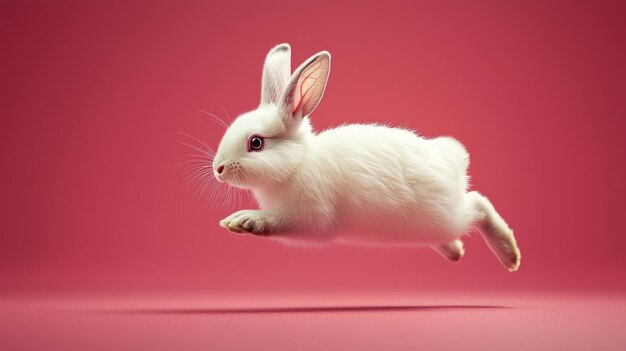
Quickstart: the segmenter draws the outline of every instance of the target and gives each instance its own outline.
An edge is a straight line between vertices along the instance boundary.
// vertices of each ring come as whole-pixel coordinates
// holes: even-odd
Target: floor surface
[[[0,350],[65,350],[76,349],[140,350],[393,350],[486,349],[521,350],[626,350],[626,295],[587,294],[583,295],[543,295],[480,294],[442,295],[358,297],[351,296],[317,297],[251,297],[155,296],[106,296],[0,297]]]

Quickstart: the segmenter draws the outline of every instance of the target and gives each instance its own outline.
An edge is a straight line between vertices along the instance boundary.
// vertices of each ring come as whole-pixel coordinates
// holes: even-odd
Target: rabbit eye
[[[264,139],[261,137],[257,136],[253,136],[250,140],[249,145],[249,151],[258,151],[262,149],[264,144]]]

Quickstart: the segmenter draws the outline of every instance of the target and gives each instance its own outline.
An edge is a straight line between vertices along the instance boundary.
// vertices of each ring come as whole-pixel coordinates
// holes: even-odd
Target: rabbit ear
[[[270,50],[265,60],[262,77],[261,105],[266,104],[276,104],[281,96],[288,83],[291,71],[291,67],[290,63],[291,57],[291,49],[289,44],[283,43]]]
[[[310,115],[319,103],[324,93],[330,70],[330,63],[331,55],[326,51],[322,51],[305,61],[293,74],[282,97],[282,114],[284,122],[288,129],[299,125],[303,117]]]

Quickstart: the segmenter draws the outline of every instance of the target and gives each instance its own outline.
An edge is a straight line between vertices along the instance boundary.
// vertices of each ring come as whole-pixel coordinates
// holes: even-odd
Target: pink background
[[[2,44],[0,152],[0,289],[4,292],[132,291],[197,292],[208,294],[383,294],[393,292],[492,290],[622,290],[626,285],[626,237],[620,225],[624,210],[626,56],[623,2],[522,1],[396,2],[384,1],[235,3],[231,1],[193,2],[139,2],[1,1],[0,6],[0,40]],[[262,60],[270,47],[283,41],[292,44],[294,67],[315,52],[326,49],[333,54],[332,72],[325,98],[311,118],[318,131],[342,123],[379,121],[408,126],[427,136],[454,135],[470,149],[472,184],[490,198],[515,231],[524,257],[520,270],[512,275],[502,268],[479,237],[466,238],[467,255],[459,265],[450,264],[430,250],[331,247],[319,250],[291,249],[266,240],[229,234],[217,222],[237,208],[204,208],[181,185],[175,165],[186,158],[179,131],[187,132],[216,147],[223,131],[197,109],[223,115],[221,105],[233,116],[255,107],[259,99]]]

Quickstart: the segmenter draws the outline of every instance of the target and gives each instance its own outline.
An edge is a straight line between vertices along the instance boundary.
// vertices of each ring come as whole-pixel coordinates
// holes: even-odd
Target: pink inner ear
[[[309,114],[307,112],[316,106],[310,106],[314,99],[321,89],[318,89],[324,85],[323,79],[324,71],[321,59],[311,65],[307,66],[302,72],[297,82],[295,92],[294,90],[292,115],[294,118],[298,110],[302,110],[303,115]]]

